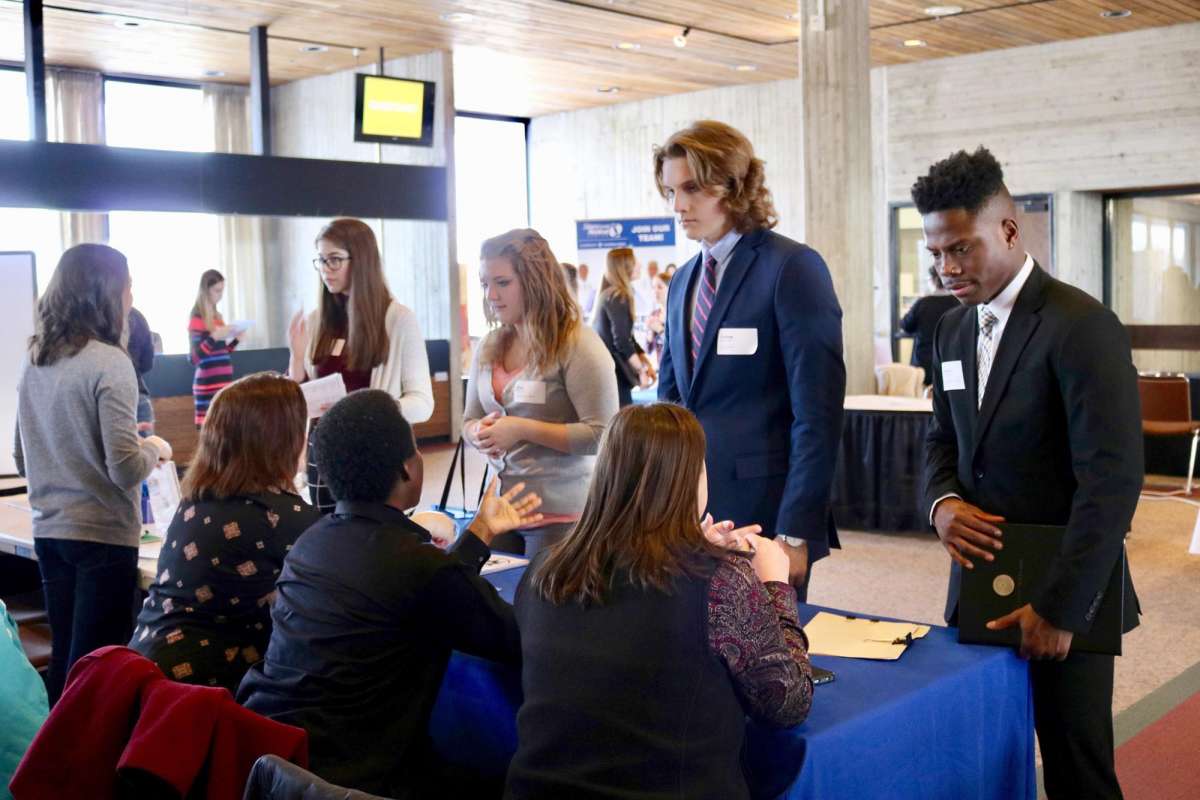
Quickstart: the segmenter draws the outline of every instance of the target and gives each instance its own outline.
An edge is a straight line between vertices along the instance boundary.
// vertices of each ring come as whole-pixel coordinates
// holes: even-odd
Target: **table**
[[[837,527],[855,530],[917,531],[928,529],[928,524],[923,505],[924,440],[933,417],[931,399],[866,395],[852,395],[845,398],[843,431],[831,495],[831,504]]]
[[[778,732],[748,727],[746,752],[752,764],[756,795],[830,799],[845,798],[1015,800],[1036,798],[1032,703],[1027,665],[1007,649],[957,644],[953,629],[935,627],[894,663],[817,656],[816,663],[838,674],[834,683],[817,688],[811,714],[802,726]],[[518,672],[514,669],[455,652],[451,659],[430,723],[436,750],[447,760],[492,775],[502,774],[516,747],[516,712],[522,699]],[[523,568],[488,576],[510,602]],[[809,620],[819,608],[801,605],[801,620]]]
[[[27,495],[23,494],[0,498],[0,553],[6,553],[29,559],[36,560],[33,542],[32,525],[32,511],[29,506]],[[143,542],[139,547],[139,584],[143,590],[148,590],[156,575],[158,558],[161,547],[161,539],[151,542]],[[154,533],[157,537],[157,532],[149,528],[144,528],[142,533]]]

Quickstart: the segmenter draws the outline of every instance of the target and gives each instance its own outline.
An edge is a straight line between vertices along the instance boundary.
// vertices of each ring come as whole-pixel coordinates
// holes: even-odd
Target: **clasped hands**
[[[526,420],[520,417],[503,415],[498,412],[491,412],[479,420],[468,433],[477,449],[490,459],[502,456],[518,443],[526,438],[524,428]]]
[[[940,540],[952,559],[966,569],[974,569],[974,564],[968,556],[989,561],[995,560],[992,552],[1003,549],[1002,532],[995,524],[1005,520],[1002,516],[991,514],[961,499],[950,497],[939,502],[935,508],[933,521]],[[1025,659],[1044,660],[1064,660],[1068,655],[1073,635],[1070,631],[1057,628],[1036,612],[1030,604],[1026,604],[1005,615],[986,624],[990,630],[1000,630],[1019,626],[1021,633],[1020,656]]]

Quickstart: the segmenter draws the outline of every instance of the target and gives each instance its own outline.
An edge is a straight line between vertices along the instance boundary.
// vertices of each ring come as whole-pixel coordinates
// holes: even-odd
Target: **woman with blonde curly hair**
[[[679,269],[668,291],[664,344],[659,367],[659,400],[683,403],[699,418],[708,440],[707,458],[712,514],[740,525],[756,524],[783,542],[791,564],[789,578],[805,599],[810,565],[838,544],[829,499],[840,436],[846,377],[842,354],[841,312],[827,265],[816,251],[770,230],[779,222],[765,180],[764,165],[743,133],[719,121],[700,121],[672,135],[654,154],[654,173],[659,192],[671,204],[687,237],[699,242],[701,252]]]
[[[480,342],[471,365],[463,430],[468,442],[488,457],[491,467],[500,474],[503,492],[520,481],[543,499],[540,525],[496,538],[492,548],[530,554],[561,539],[580,516],[601,435],[619,406],[613,361],[601,339],[582,322],[580,308],[568,289],[562,268],[542,236],[532,229],[515,229],[482,243],[480,277],[483,289],[485,315],[494,329]]]

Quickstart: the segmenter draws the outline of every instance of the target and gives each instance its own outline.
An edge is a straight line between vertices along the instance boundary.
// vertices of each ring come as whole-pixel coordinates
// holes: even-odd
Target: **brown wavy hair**
[[[199,435],[199,445],[181,484],[181,496],[186,500],[223,499],[272,491],[294,491],[294,479],[305,443],[307,408],[300,385],[277,372],[260,372],[240,378],[219,391],[211,403]]]
[[[61,358],[75,355],[93,339],[122,348],[126,321],[123,305],[123,294],[130,280],[127,260],[122,253],[106,245],[94,244],[81,244],[66,250],[61,257],[46,291],[37,304],[35,332],[28,342],[31,363],[37,366],[50,366]]]
[[[481,246],[481,261],[504,258],[511,263],[521,287],[524,305],[525,323],[521,328],[529,353],[529,364],[543,373],[553,370],[565,359],[581,327],[581,310],[567,285],[564,272],[545,239],[534,229],[515,229],[487,240]],[[482,341],[480,359],[492,363],[502,357],[517,334],[515,327],[504,325],[493,331]],[[484,297],[484,311],[488,322],[494,326],[499,322]]]
[[[606,256],[606,269],[601,281],[599,293],[606,298],[619,298],[627,304],[632,320],[635,306],[632,284],[632,276],[636,263],[636,258],[632,248],[623,247],[609,250]]]
[[[664,161],[670,158],[685,158],[696,182],[707,192],[721,198],[735,228],[742,233],[777,226],[778,218],[770,193],[765,184],[764,162],[755,156],[752,144],[740,131],[724,123],[711,120],[703,120],[673,134],[663,145],[654,148],[653,158],[656,184],[660,195],[669,200],[662,179]]]
[[[724,552],[706,540],[699,525],[698,484],[705,457],[705,435],[696,417],[682,406],[666,403],[627,406],[617,414],[604,434],[581,518],[565,539],[553,546],[531,576],[531,587],[552,604],[603,604],[616,572],[627,572],[635,584],[668,592],[676,576],[700,573]]]
[[[324,239],[347,251],[351,259],[345,269],[350,269],[351,285],[348,299],[330,292],[318,278],[319,291],[317,332],[311,339],[310,361],[317,362],[329,355],[336,340],[344,337],[346,363],[350,370],[369,370],[387,360],[390,346],[386,326],[386,314],[393,299],[384,277],[380,253],[373,230],[359,219],[338,218],[326,225],[315,238],[314,245]]]

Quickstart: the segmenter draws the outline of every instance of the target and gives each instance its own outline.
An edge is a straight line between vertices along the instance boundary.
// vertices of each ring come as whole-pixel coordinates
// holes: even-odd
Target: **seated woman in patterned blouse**
[[[535,557],[517,590],[515,607],[520,633],[524,700],[517,717],[518,747],[508,771],[505,798],[628,797],[747,798],[750,790],[739,764],[746,716],[771,726],[792,726],[805,720],[812,700],[811,670],[793,588],[788,583],[788,558],[777,543],[757,536],[758,525],[732,531],[730,524],[700,520],[708,501],[704,434],[695,416],[679,405],[658,403],[624,408],[614,417],[602,443],[581,518],[564,540]]]
[[[157,663],[167,676],[183,682],[226,687],[234,692],[247,668],[264,656],[271,631],[270,607],[275,595],[275,582],[293,542],[321,516],[296,494],[293,483],[305,443],[306,405],[299,386],[282,375],[264,372],[245,377],[224,388],[212,402],[200,434],[199,446],[181,486],[183,497],[161,549],[156,579],[143,606],[129,646]]]

